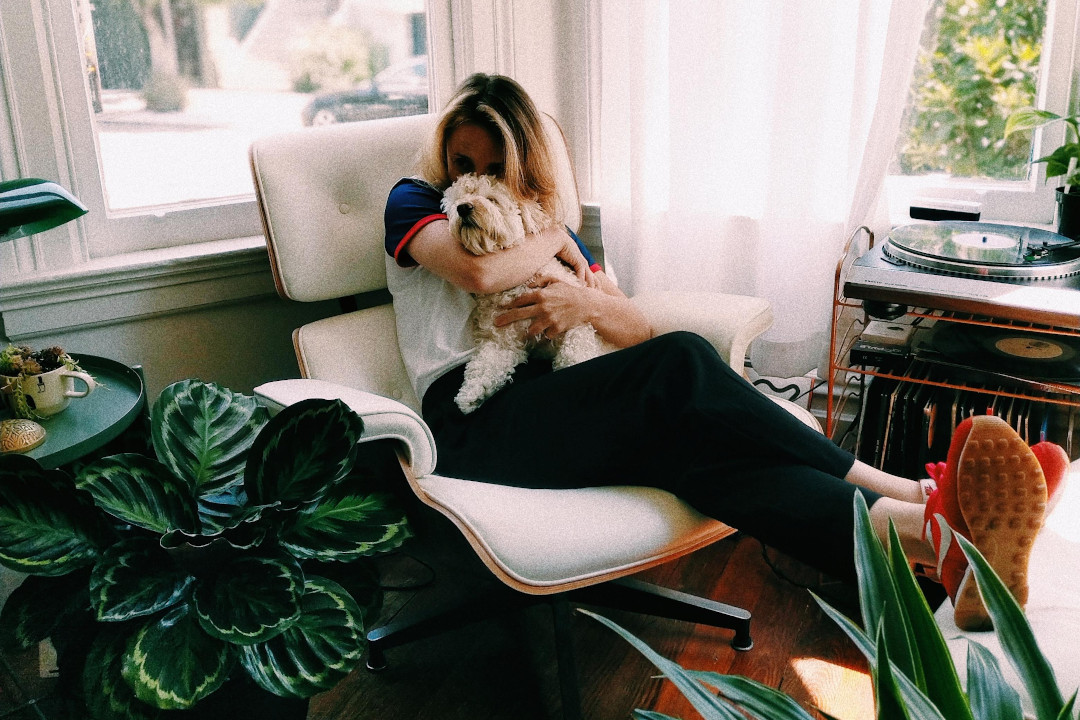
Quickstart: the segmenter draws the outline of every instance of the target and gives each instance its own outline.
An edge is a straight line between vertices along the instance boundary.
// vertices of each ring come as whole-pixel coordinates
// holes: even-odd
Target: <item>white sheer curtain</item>
[[[601,0],[601,222],[606,257],[624,289],[695,289],[764,296],[772,302],[775,325],[754,347],[753,363],[760,375],[795,377],[817,367],[826,353],[834,272],[839,251],[851,230],[862,223],[887,229],[879,196],[904,107],[926,9],[926,0],[712,0],[705,2],[652,0]]]

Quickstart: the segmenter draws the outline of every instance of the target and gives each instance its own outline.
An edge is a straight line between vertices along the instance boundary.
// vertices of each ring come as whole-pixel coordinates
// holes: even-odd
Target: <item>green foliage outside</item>
[[[1031,159],[1030,134],[1005,135],[1006,120],[1016,109],[1037,104],[1038,69],[1046,17],[1046,0],[935,0],[928,12],[927,23],[912,85],[912,94],[899,141],[895,174],[912,175],[943,173],[958,177],[1015,180],[1026,178]]]
[[[293,90],[297,92],[309,92],[343,90],[348,89],[371,77],[386,66],[386,51],[370,41],[366,33],[347,28],[324,25],[309,33],[302,45],[292,56],[290,62],[290,76]]]

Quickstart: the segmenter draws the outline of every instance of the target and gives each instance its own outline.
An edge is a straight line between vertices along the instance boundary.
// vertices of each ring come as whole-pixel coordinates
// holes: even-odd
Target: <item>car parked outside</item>
[[[312,126],[428,113],[428,97],[429,93],[427,56],[418,56],[403,63],[393,65],[376,74],[374,78],[349,90],[317,94],[302,111],[303,125]]]

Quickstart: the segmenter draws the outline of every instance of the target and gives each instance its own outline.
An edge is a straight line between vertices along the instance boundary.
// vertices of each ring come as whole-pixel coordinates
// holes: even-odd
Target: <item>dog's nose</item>
[[[473,207],[471,204],[466,203],[462,203],[457,206],[457,214],[462,218],[466,218],[472,213]]]

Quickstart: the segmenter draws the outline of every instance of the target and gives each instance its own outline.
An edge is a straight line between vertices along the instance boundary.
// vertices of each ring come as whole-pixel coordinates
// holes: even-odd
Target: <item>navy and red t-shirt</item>
[[[414,235],[427,224],[435,220],[446,219],[441,207],[443,193],[429,184],[417,178],[403,178],[392,188],[387,202],[384,219],[385,225],[385,250],[402,267],[411,267],[417,264],[408,253],[407,246]],[[565,228],[576,243],[591,268],[596,271],[599,267],[586,247],[571,229]]]

